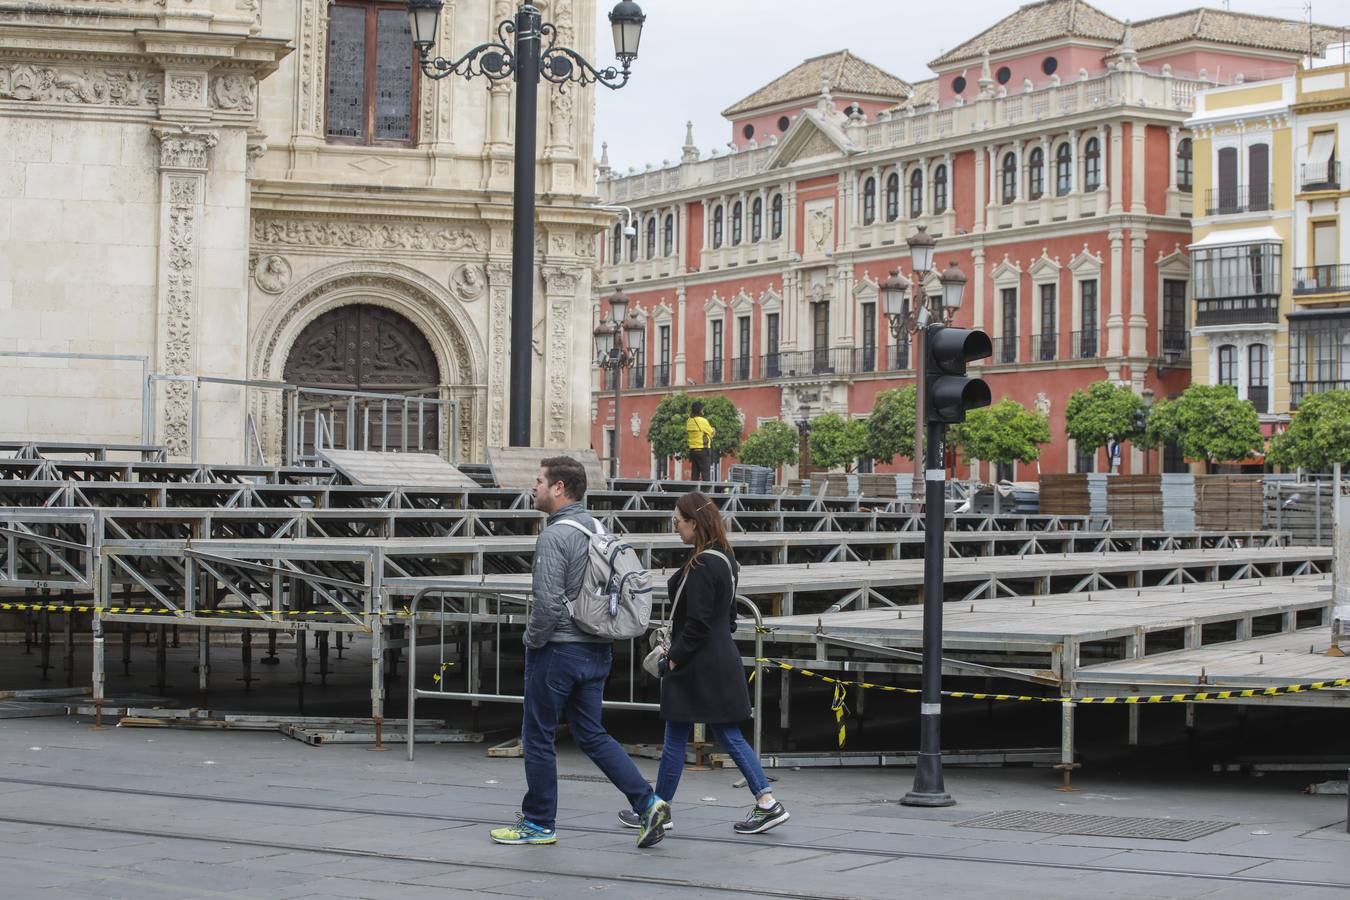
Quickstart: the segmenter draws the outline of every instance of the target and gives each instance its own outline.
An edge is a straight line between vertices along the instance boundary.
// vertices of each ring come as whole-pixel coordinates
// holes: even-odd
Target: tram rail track
[[[550,875],[585,880],[640,884],[770,897],[801,897],[802,893],[746,884],[727,884],[631,873],[584,873],[538,866],[534,856],[530,866],[518,866],[472,858],[437,857],[346,847],[321,846],[204,834],[0,815],[0,822],[163,839],[273,848],[295,852]],[[1309,879],[1278,878],[1236,873],[1219,873],[1036,860],[1021,860],[976,855],[824,845],[817,843],[775,840],[762,846],[816,853],[826,852],[882,860],[912,859],[1110,875],[1128,875],[1293,888],[1326,888],[1350,892],[1350,884]],[[75,784],[47,779],[0,776],[0,783],[45,788],[257,807],[333,813],[475,825],[500,825],[497,819],[436,813],[238,797],[102,785]],[[747,847],[745,838],[682,834],[678,840]],[[569,831],[588,834],[618,834],[618,828],[567,825]],[[824,900],[851,900],[858,895],[811,894]],[[1255,864],[1267,858],[1243,855]]]

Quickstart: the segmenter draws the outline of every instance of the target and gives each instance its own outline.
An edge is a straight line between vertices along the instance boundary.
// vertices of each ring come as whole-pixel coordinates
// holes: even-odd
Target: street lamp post
[[[624,315],[630,299],[619,289],[609,298],[610,318],[608,322],[601,320],[594,331],[596,362],[602,373],[613,372],[614,385],[613,394],[614,443],[610,461],[610,478],[618,478],[620,451],[620,407],[622,370],[638,366],[643,358],[642,351],[646,328],[646,317],[635,308]]]
[[[927,233],[926,226],[920,225],[907,241],[911,254],[911,274],[903,277],[897,267],[881,285],[883,307],[895,346],[911,335],[915,337],[914,360],[916,389],[913,496],[917,499],[923,490],[920,474],[924,450],[924,426],[923,387],[926,363],[926,350],[924,339],[926,327],[935,315],[939,315],[943,324],[949,324],[961,305],[966,278],[953,261],[940,277],[943,287],[941,313],[924,289],[924,282],[933,265],[935,239]],[[959,288],[949,292],[948,285],[952,279],[959,279]]]
[[[456,74],[467,79],[482,75],[495,82],[513,78],[516,84],[510,361],[509,445],[530,446],[532,351],[537,92],[541,76],[565,89],[569,81],[583,86],[594,82],[616,90],[629,81],[631,63],[637,56],[645,16],[637,2],[621,0],[610,13],[616,55],[622,68],[598,69],[573,49],[555,46],[556,27],[543,21],[539,10],[526,2],[518,8],[515,19],[497,23],[498,40],[476,46],[454,61],[430,54],[437,37],[443,0],[407,0],[411,34],[423,76],[436,80]]]

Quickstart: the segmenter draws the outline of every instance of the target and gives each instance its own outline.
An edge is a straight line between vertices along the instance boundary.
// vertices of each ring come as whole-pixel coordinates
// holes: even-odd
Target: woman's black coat
[[[722,723],[740,722],[750,718],[751,710],[745,670],[732,635],[736,621],[732,573],[724,562],[715,556],[701,555],[689,569],[688,581],[673,618],[671,650],[668,658],[677,665],[661,680],[661,713],[664,720],[677,722]],[[683,566],[668,581],[668,595],[673,599],[685,576]],[[729,557],[725,548],[718,548]]]

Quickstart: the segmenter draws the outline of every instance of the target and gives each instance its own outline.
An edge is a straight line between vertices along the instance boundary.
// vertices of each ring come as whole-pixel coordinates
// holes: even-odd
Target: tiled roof
[[[1216,9],[1197,8],[1187,11],[1135,22],[1133,26],[1133,44],[1140,51],[1191,40],[1289,52],[1308,52],[1310,33],[1314,52],[1320,54],[1327,44],[1341,40],[1342,29],[1298,21]],[[1080,0],[1045,0],[1020,8],[985,31],[932,61],[929,65],[937,67],[979,58],[985,51],[994,54],[1060,38],[1082,38],[1118,42],[1124,37],[1125,24]]]
[[[1123,23],[1080,0],[1045,0],[1023,6],[991,27],[932,61],[929,66],[936,67],[979,57],[987,50],[991,54],[1062,37],[1074,37],[1104,40],[1114,42],[1119,40],[1124,30]]]
[[[1306,53],[1309,47],[1310,31],[1314,54],[1321,54],[1328,44],[1341,41],[1342,29],[1290,19],[1285,19],[1214,9],[1194,9],[1188,11],[1141,21],[1133,25],[1135,48],[1141,51],[1189,40],[1199,40],[1254,48]]]
[[[913,91],[908,83],[861,59],[846,50],[809,59],[723,111],[723,117],[734,117],[754,110],[799,100],[807,100],[817,97],[825,85],[833,94],[850,95],[868,95],[902,100]]]
[[[903,110],[910,107],[918,108],[938,103],[938,78],[933,78],[912,83],[913,93],[905,100],[891,108],[892,112]]]

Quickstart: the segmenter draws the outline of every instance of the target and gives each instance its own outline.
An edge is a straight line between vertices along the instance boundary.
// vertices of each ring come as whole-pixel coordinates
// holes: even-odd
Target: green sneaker
[[[655,797],[641,817],[637,842],[638,848],[649,848],[664,839],[666,829],[665,825],[670,820],[670,808],[667,802]]]
[[[543,827],[526,819],[520,814],[515,825],[498,828],[491,830],[490,835],[493,841],[500,844],[516,845],[521,844],[552,844],[556,843],[557,838],[555,829]]]

